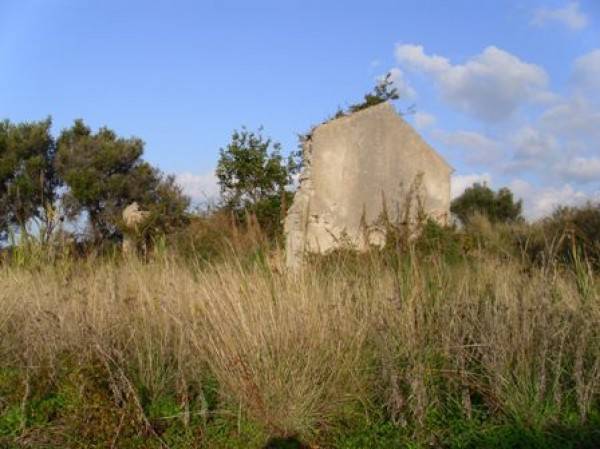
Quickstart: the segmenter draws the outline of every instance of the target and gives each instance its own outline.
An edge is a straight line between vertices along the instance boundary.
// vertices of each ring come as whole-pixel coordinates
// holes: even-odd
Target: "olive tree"
[[[74,219],[86,214],[91,229],[92,239],[96,242],[108,239],[120,238],[123,232],[121,216],[124,208],[135,201],[142,208],[151,212],[147,228],[161,233],[185,221],[185,213],[190,201],[175,183],[173,177],[166,177],[158,170],[142,159],[145,144],[140,138],[121,138],[113,131],[107,128],[102,128],[95,133],[81,120],[77,120],[72,127],[63,131],[58,139],[55,166],[67,189],[62,198],[62,202],[69,218]]]
[[[16,228],[22,236],[27,234],[27,225],[32,220],[38,220],[41,224],[40,229],[42,238],[46,238],[51,231],[52,223],[52,213],[58,181],[53,165],[56,146],[50,131],[52,121],[48,118],[44,121],[14,124],[7,120],[0,123],[0,239],[5,239],[12,228]]]

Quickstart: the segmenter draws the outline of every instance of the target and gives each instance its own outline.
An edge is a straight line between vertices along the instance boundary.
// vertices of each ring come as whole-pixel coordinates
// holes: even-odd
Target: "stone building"
[[[383,103],[330,121],[316,127],[303,143],[304,166],[299,187],[285,221],[287,265],[293,267],[297,266],[306,252],[325,253],[342,245],[363,249],[370,244],[382,245],[386,236],[378,225],[384,213],[390,221],[399,221],[417,213],[406,209],[417,204],[421,212],[443,224],[449,220],[451,166],[433,149],[418,134],[395,110],[391,104]]]

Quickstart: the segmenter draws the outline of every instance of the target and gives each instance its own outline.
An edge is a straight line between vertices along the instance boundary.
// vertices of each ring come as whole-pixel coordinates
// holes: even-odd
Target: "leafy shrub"
[[[455,262],[461,258],[465,252],[465,237],[459,233],[455,227],[451,226],[443,226],[433,220],[428,219],[423,227],[416,242],[416,247],[419,252],[425,255],[438,255],[443,257],[446,261]]]
[[[596,268],[600,268],[600,204],[589,203],[580,207],[559,207],[552,216],[542,221],[541,225],[545,233],[554,243],[554,250],[561,262],[568,263],[579,257],[586,260]]]
[[[255,217],[257,221],[271,237],[279,236],[282,230],[281,221],[285,213],[286,205],[290,203],[293,195],[286,190],[292,183],[292,177],[299,169],[299,163],[296,159],[297,154],[293,153],[285,159],[281,154],[281,145],[262,135],[260,128],[258,132],[249,131],[244,128],[240,131],[234,131],[229,144],[220,150],[220,156],[217,166],[216,173],[220,187],[225,210],[233,213],[239,222],[243,222],[249,215]]]
[[[512,223],[522,221],[522,200],[515,201],[512,192],[507,188],[502,188],[495,192],[485,184],[475,183],[474,185],[466,189],[464,193],[453,201],[451,205],[451,211],[463,224],[467,225],[471,217],[477,214],[486,216],[491,223]]]
[[[255,216],[247,214],[245,220],[240,220],[233,211],[222,210],[208,211],[191,215],[188,225],[169,235],[167,240],[172,252],[188,260],[213,263],[224,260],[233,256],[242,258],[269,248],[271,243],[258,223]]]

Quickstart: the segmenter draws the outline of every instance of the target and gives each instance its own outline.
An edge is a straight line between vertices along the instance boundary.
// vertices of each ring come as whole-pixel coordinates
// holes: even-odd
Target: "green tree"
[[[300,166],[297,160],[298,153],[294,153],[285,159],[281,154],[281,145],[261,135],[262,129],[255,133],[242,127],[241,131],[234,131],[230,143],[224,148],[220,149],[220,157],[217,165],[216,174],[224,203],[224,207],[235,212],[240,216],[244,213],[249,212],[255,214],[259,222],[267,232],[272,233],[279,232],[282,213],[282,208],[291,200],[292,194],[285,189],[291,185],[293,174],[298,171]]]
[[[107,128],[101,128],[95,135],[81,120],[77,120],[71,128],[63,131],[58,140],[55,166],[68,189],[62,197],[62,202],[69,218],[79,217],[86,212],[92,232],[92,238],[96,243],[106,239],[120,238],[122,234],[122,210],[133,202],[137,202],[142,209],[150,211],[149,225],[144,228],[158,232],[167,231],[169,227],[175,226],[185,220],[185,211],[189,204],[189,200],[175,184],[173,178],[163,176],[161,172],[142,159],[144,144],[140,138],[119,138],[115,132]]]
[[[475,183],[474,185],[466,189],[462,195],[452,201],[451,208],[451,212],[458,217],[463,224],[467,224],[472,216],[476,214],[484,215],[493,223],[500,222],[504,223],[517,222],[522,220],[522,200],[515,201],[512,192],[507,188],[502,188],[495,192],[485,184]]]
[[[168,234],[183,226],[189,222],[187,210],[190,204],[190,199],[183,192],[181,188],[175,181],[175,177],[171,175],[165,176],[160,174],[159,182],[155,183],[155,188],[148,193],[140,202],[145,210],[149,212],[148,217],[142,230],[141,231],[140,238],[147,240],[152,238],[157,235]]]
[[[42,121],[28,123],[14,124],[8,121],[0,122],[0,239],[6,239],[11,227],[18,228],[22,236],[27,234],[27,225],[33,218],[41,222],[41,237],[46,238],[51,231],[52,213],[56,188],[58,182],[53,166],[53,161],[55,154],[55,142],[50,133],[51,118]]]
[[[395,100],[399,98],[398,89],[394,87],[390,72],[379,81],[372,92],[365,94],[363,102],[357,104],[351,105],[349,109],[351,113],[356,112],[381,103],[391,100]],[[336,115],[337,117],[339,114],[339,110]]]

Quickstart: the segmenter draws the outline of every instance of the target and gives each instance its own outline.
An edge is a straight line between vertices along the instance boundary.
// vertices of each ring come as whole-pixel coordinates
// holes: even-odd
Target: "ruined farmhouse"
[[[303,142],[304,166],[300,179],[300,185],[285,221],[287,265],[297,266],[306,252],[325,253],[342,245],[350,245],[360,250],[371,244],[381,245],[385,240],[385,235],[379,223],[384,215],[392,222],[400,220],[415,212],[405,210],[416,205],[420,212],[444,224],[448,220],[450,203],[450,176],[453,169],[395,110],[391,104],[386,102],[327,122],[313,129]]]

